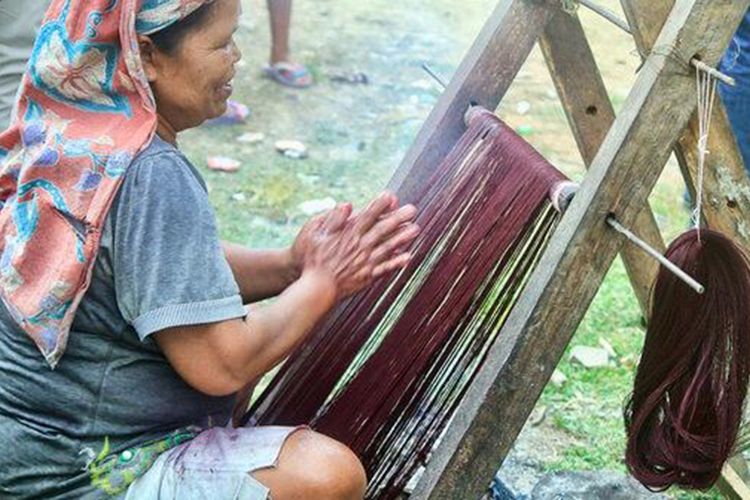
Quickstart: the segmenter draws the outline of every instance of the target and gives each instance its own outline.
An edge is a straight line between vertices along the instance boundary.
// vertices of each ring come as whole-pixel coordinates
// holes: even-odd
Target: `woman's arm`
[[[324,217],[314,219],[306,225],[291,251],[304,271],[273,303],[256,307],[246,318],[199,325],[169,328],[155,333],[155,339],[171,364],[186,382],[199,391],[213,395],[227,395],[237,391],[272,368],[291,353],[313,327],[333,306],[335,302],[367,286],[375,279],[407,264],[412,256],[404,250],[417,236],[419,229],[412,221],[417,211],[412,205],[395,210],[397,202],[393,195],[383,194],[358,216],[351,218],[351,205],[342,205]]]
[[[257,307],[246,318],[201,325],[176,327],[157,332],[155,339],[174,368],[189,385],[204,393],[217,396],[231,394],[238,391],[250,381],[258,378],[284,359],[333,305],[335,300],[335,285],[325,274],[312,271],[305,273],[282,293],[275,302]]]
[[[280,249],[258,250],[248,248],[238,244],[227,242],[222,242],[222,247],[235,279],[239,286],[243,303],[251,303],[279,295],[283,291],[300,276],[300,269],[295,265],[291,249]]]

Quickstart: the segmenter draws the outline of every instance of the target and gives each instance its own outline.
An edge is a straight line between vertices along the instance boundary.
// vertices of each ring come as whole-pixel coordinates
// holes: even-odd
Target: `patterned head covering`
[[[152,141],[157,121],[154,100],[139,55],[137,35],[154,33],[180,20],[211,0],[53,0],[47,12],[24,76],[18,110],[10,128],[0,135],[0,297],[15,320],[31,337],[53,369],[62,356],[76,309],[89,284],[104,221],[125,172],[135,155]]]

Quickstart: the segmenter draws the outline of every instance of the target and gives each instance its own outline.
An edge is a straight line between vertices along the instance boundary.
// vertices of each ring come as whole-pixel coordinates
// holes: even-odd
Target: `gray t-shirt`
[[[0,305],[0,498],[48,497],[95,498],[105,495],[93,485],[86,469],[87,462],[102,449],[107,437],[112,455],[142,443],[166,437],[173,430],[189,426],[206,427],[228,423],[233,397],[209,397],[189,387],[171,367],[150,334],[171,326],[216,322],[246,315],[238,288],[219,243],[213,211],[208,200],[205,185],[198,172],[174,147],[157,138],[129,167],[105,226],[91,284],[76,313],[65,354],[53,372],[28,336],[11,320],[5,308]]]

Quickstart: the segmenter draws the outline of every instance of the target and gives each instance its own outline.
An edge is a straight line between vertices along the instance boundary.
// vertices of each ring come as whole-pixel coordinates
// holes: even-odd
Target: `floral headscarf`
[[[155,103],[140,60],[137,35],[154,33],[180,20],[211,0],[53,0],[46,14],[23,79],[20,97],[12,126],[0,135],[0,296],[14,319],[31,337],[53,369],[62,356],[76,309],[89,284],[104,222],[125,171],[136,154],[151,142],[156,128]]]

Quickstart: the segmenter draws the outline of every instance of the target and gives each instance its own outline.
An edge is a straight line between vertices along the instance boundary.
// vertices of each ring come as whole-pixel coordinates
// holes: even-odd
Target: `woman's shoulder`
[[[190,182],[196,182],[205,190],[206,186],[202,176],[182,152],[174,145],[167,142],[155,135],[151,142],[134,158],[126,173],[126,185],[129,181],[137,183],[148,181],[156,183],[169,182],[179,179]]]
[[[154,136],[150,143],[139,152],[134,158],[130,167],[137,167],[155,163],[159,164],[170,163],[190,163],[187,159],[176,146],[162,139],[157,135]]]

